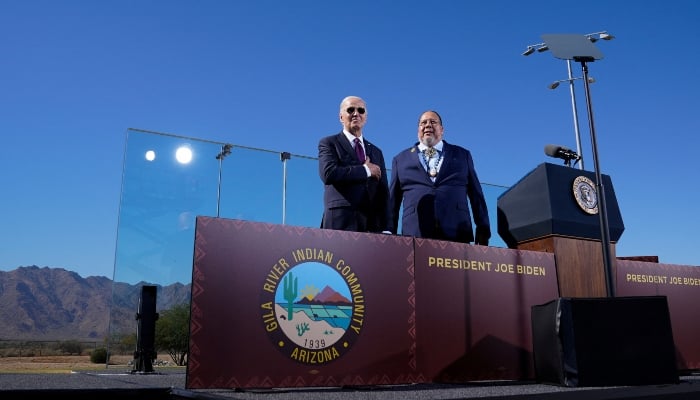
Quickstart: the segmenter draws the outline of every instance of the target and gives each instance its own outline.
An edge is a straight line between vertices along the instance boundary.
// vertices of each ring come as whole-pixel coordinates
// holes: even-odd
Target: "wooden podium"
[[[497,203],[498,232],[509,248],[555,253],[559,291],[560,297],[607,297],[606,272],[602,254],[600,221],[594,172],[543,162],[500,196]],[[625,229],[609,175],[602,175],[611,241],[610,247],[611,259],[615,260],[615,244]],[[611,272],[614,276],[615,264]]]

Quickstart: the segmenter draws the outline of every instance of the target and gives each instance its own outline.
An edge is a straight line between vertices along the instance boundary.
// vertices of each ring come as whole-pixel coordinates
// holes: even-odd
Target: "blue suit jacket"
[[[391,231],[391,222],[388,192],[388,182],[384,157],[380,149],[364,138],[365,153],[372,163],[380,166],[381,172],[381,179],[369,178],[365,169],[358,159],[352,146],[342,132],[322,138],[319,142],[318,148],[319,160],[319,175],[324,184],[324,216],[321,223],[321,228],[334,229],[343,229],[343,220],[359,212],[366,218],[367,231],[374,232]],[[333,209],[334,218],[327,218],[327,211]]]
[[[419,151],[416,145],[399,153],[393,158],[390,185],[390,200],[392,208],[393,220],[392,232],[398,233],[398,217],[400,208],[403,201],[402,226],[401,234],[411,236],[455,241],[468,243],[474,241],[474,234],[471,221],[469,203],[472,209],[477,232],[490,238],[490,226],[486,202],[473,163],[471,153],[465,148],[443,142],[443,160],[434,183],[419,160]]]

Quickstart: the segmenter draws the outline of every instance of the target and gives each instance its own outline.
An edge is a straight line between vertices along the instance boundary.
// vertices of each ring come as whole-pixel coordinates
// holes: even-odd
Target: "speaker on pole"
[[[570,387],[583,386],[610,386],[679,383],[679,378],[675,356],[675,350],[666,296],[650,296],[645,297],[589,298],[559,298],[542,305],[533,306],[531,316],[533,335],[533,349],[536,378],[538,382],[556,384]]]

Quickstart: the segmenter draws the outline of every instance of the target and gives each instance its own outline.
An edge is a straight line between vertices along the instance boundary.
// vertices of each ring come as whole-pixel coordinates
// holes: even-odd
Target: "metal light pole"
[[[584,170],[584,162],[582,152],[582,148],[580,132],[580,127],[576,101],[574,80],[583,79],[582,77],[574,77],[573,74],[571,60],[567,59],[567,65],[568,79],[556,81],[548,86],[551,89],[555,89],[558,85],[559,82],[569,81],[569,85],[571,101],[576,145],[576,151],[580,158],[577,162],[578,162],[579,169]],[[606,31],[601,31],[582,35],[584,36],[593,43],[597,42],[599,39],[606,40],[611,40],[615,38]],[[550,50],[546,43],[538,43],[536,44],[528,45],[526,51],[521,55],[528,56],[536,51],[541,53]],[[593,81],[589,78],[587,78],[589,84]]]
[[[596,180],[599,221],[601,230],[601,243],[607,290],[608,297],[615,297],[613,273],[612,268],[613,262],[610,250],[610,238],[606,202],[606,197],[599,164],[596,135],[591,102],[587,63],[602,59],[603,55],[593,44],[596,40],[587,35],[565,34],[548,34],[542,36],[547,48],[551,47],[553,55],[559,59],[572,60],[581,64],[587,104],[589,127],[590,131]]]
[[[287,162],[291,157],[291,153],[287,152],[280,152],[280,159],[283,164],[283,184],[282,207],[282,225],[286,224],[286,200],[287,194],[286,196],[287,178]]]
[[[605,188],[602,182],[602,175],[600,171],[599,160],[597,149],[597,143],[590,92],[589,82],[584,79],[584,85],[586,97],[588,118],[594,161],[594,168],[595,172],[598,196],[599,212],[599,219],[601,226],[601,234],[602,254],[605,267],[608,297],[615,297],[613,272],[612,267],[613,260],[610,250],[610,237],[608,219],[607,213]],[[588,76],[588,70],[587,61],[594,61],[585,57],[575,60],[581,63],[584,78]]]
[[[579,164],[579,169],[584,170],[584,162],[582,154],[582,148],[579,127],[579,121],[578,117],[576,101],[574,80],[572,72],[571,60],[567,60],[568,77],[573,115],[575,135],[577,151],[580,157],[578,164]]]
[[[218,178],[217,187],[217,196],[216,215],[217,219],[220,215],[220,202],[221,194],[222,172],[222,167],[223,159],[230,154],[233,145],[229,144],[222,145],[221,151],[217,154],[216,158],[219,162]]]
[[[582,154],[582,146],[580,138],[579,120],[578,116],[575,92],[574,80],[583,79],[583,77],[573,77],[571,62],[571,60],[567,60],[568,74],[569,78],[555,81],[548,86],[548,88],[553,90],[557,88],[561,82],[568,82],[570,90],[574,127],[576,139],[576,145],[577,147],[576,151],[579,156]],[[582,157],[577,160],[580,169],[584,170],[584,165]],[[587,79],[589,84],[596,81],[590,77]]]

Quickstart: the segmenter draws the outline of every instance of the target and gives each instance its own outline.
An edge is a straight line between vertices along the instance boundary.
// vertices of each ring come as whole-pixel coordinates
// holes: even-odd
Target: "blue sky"
[[[339,131],[337,112],[340,100],[347,95],[361,95],[369,105],[365,136],[381,147],[387,160],[416,140],[416,122],[422,110],[437,109],[445,121],[445,140],[471,149],[481,181],[508,187],[542,162],[561,162],[544,155],[543,146],[553,143],[576,149],[568,85],[549,91],[547,84],[567,77],[566,63],[547,52],[521,56],[527,45],[542,42],[541,34],[611,32],[615,40],[595,43],[605,58],[588,64],[590,75],[597,81],[590,86],[601,173],[611,176],[626,229],[616,247],[618,256],[655,255],[668,264],[700,265],[697,235],[698,216],[696,170],[700,78],[696,70],[700,55],[700,2],[693,0],[632,2],[618,1],[561,2],[557,1],[304,1],[63,1],[5,0],[0,3],[0,119],[2,190],[0,197],[0,270],[32,265],[67,268],[85,276],[112,277],[126,129],[136,128],[316,157],[319,137]],[[576,86],[586,170],[594,169],[582,84]],[[574,75],[581,76],[581,66],[574,63]]]

